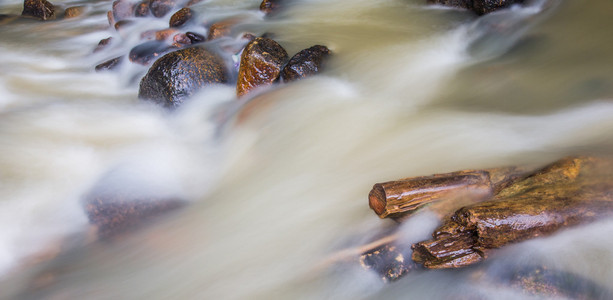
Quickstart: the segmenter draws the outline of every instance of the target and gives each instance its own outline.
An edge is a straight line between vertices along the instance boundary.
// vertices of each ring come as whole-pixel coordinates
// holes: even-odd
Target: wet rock
[[[281,6],[281,4],[283,0],[263,0],[261,3],[260,7],[260,11],[264,12],[266,14],[272,14],[278,12]]]
[[[167,28],[169,29],[157,30],[149,30],[144,32],[140,35],[141,39],[162,41],[170,39],[171,36],[175,35],[178,31],[177,29],[171,28]]]
[[[172,27],[180,27],[184,25],[191,20],[191,19],[193,15],[191,9],[187,8],[182,8],[170,17],[169,26]]]
[[[392,282],[397,280],[418,267],[410,258],[410,249],[389,244],[385,244],[369,250],[361,254],[359,258],[360,265],[365,269],[374,271],[380,276],[384,282]]]
[[[278,43],[271,39],[258,37],[247,44],[241,56],[237,85],[237,95],[242,96],[259,87],[269,85],[278,80],[283,66],[288,58],[288,54]]]
[[[121,62],[123,59],[123,57],[118,57],[111,59],[100,64],[95,67],[95,69],[97,72],[102,71],[112,70],[116,68]]]
[[[254,35],[250,33],[245,33],[241,38],[245,40],[252,41],[256,39],[257,37]]]
[[[289,82],[313,75],[319,72],[323,67],[327,58],[329,57],[330,51],[326,46],[316,45],[301,51],[292,57],[284,68],[281,75],[284,82]]]
[[[428,0],[428,4],[434,4],[448,6],[453,7],[462,8],[475,11],[477,14],[481,15],[485,14],[501,9],[506,8],[514,4],[520,4],[524,2],[524,0]]]
[[[22,12],[22,16],[27,16],[37,18],[43,20],[49,20],[55,18],[55,8],[53,4],[45,0],[24,0],[24,8]]]
[[[130,20],[120,20],[114,24],[114,27],[116,31],[121,32],[127,27],[134,25],[134,21]]]
[[[93,51],[95,53],[100,51],[109,45],[112,40],[112,37],[108,37],[108,38],[100,40],[97,46]]]
[[[134,13],[135,17],[146,17],[150,15],[150,7],[149,9],[150,1],[148,0],[143,0],[136,5],[134,9]]]
[[[156,17],[160,18],[164,16],[170,12],[175,6],[177,2],[177,0],[151,0],[150,4],[149,6],[152,14]]]
[[[66,8],[64,14],[64,18],[68,19],[69,18],[73,18],[81,16],[84,12],[85,8],[84,6],[75,6]]]
[[[116,22],[133,17],[134,13],[135,5],[131,2],[127,0],[117,0],[113,2],[112,7],[112,12],[114,21]]]
[[[477,14],[481,15],[485,14],[501,9],[506,8],[514,4],[520,4],[524,2],[524,0],[481,0],[477,1],[473,1],[473,9]]]
[[[159,41],[167,40],[168,39],[172,36],[177,33],[177,30],[175,29],[170,28],[168,29],[160,30],[155,32],[155,39]]]
[[[176,48],[181,48],[185,46],[190,45],[192,44],[192,40],[184,33],[177,33],[173,38],[173,46],[178,47]]]
[[[115,22],[115,20],[113,16],[113,12],[108,10],[107,15],[108,22],[110,26],[114,26]]]
[[[147,65],[162,55],[176,48],[167,44],[163,42],[157,41],[150,41],[136,46],[132,48],[129,54],[129,60],[134,63],[142,64],[143,65]]]
[[[174,198],[154,199],[156,198],[143,198],[142,197],[121,193],[113,194],[104,193],[100,195],[94,194],[87,197],[84,201],[85,210],[90,224],[97,226],[98,232],[98,237],[102,239],[107,239],[137,228],[154,219],[164,214],[184,206],[187,202]]]
[[[204,0],[191,0],[187,2],[186,6],[188,7],[199,3],[203,1]]]
[[[216,54],[204,48],[194,47],[171,52],[165,55],[154,63],[140,83],[139,98],[153,101],[170,108],[179,106],[187,98],[203,87],[211,84],[222,83],[226,83],[229,77],[224,61]]]
[[[202,35],[192,32],[186,32],[185,35],[190,39],[192,44],[194,44],[201,43],[206,41],[206,38]]]
[[[209,28],[208,37],[207,35],[208,40],[211,40],[230,35],[232,26],[236,25],[239,21],[239,20],[235,18],[230,18],[232,19],[228,19],[217,22],[211,25]]]

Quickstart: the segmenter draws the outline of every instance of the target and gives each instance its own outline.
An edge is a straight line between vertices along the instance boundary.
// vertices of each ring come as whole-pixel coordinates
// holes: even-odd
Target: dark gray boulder
[[[140,83],[139,98],[156,102],[170,108],[178,107],[187,98],[202,88],[208,85],[222,83],[227,83],[229,76],[226,66],[222,58],[213,52],[204,48],[197,47],[183,49],[166,54],[155,62],[151,67]]]
[[[292,57],[282,71],[281,76],[284,82],[289,82],[304,78],[318,73],[323,67],[327,58],[328,58],[331,52],[326,46],[316,45],[309,48],[302,50]]]

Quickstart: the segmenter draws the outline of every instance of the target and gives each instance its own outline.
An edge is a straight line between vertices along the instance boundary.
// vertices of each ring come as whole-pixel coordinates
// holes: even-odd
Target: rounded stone
[[[284,68],[281,75],[284,82],[288,82],[304,78],[318,73],[323,67],[327,58],[329,57],[330,51],[327,47],[320,45],[316,45],[309,48],[302,50],[292,57]]]
[[[156,102],[170,108],[178,107],[184,100],[202,88],[208,85],[227,82],[229,76],[224,61],[218,55],[207,49],[198,47],[192,47],[183,49],[166,54],[155,62],[141,81],[139,92],[139,98]]]

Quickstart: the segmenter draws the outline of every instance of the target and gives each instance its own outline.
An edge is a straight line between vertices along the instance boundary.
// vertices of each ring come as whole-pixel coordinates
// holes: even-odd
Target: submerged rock
[[[104,193],[100,195],[94,193],[86,198],[84,201],[85,210],[90,223],[98,228],[98,237],[102,239],[107,239],[136,228],[164,214],[184,206],[186,202],[179,199],[171,198],[160,199],[148,198],[144,198],[121,193],[115,194],[108,194]]]
[[[169,108],[178,106],[187,98],[204,86],[217,83],[226,83],[229,77],[224,61],[216,54],[204,48],[194,47],[171,52],[165,55],[154,63],[140,83],[139,98],[153,101],[161,104]]]
[[[184,46],[191,45],[192,43],[191,39],[184,33],[179,33],[175,35],[172,40],[174,46],[178,48],[183,48]]]
[[[28,16],[37,18],[43,20],[55,19],[55,8],[53,4],[45,0],[24,0],[24,8],[22,12],[22,16]]]
[[[193,14],[192,13],[191,9],[187,8],[182,8],[174,14],[171,17],[169,21],[169,26],[172,27],[180,27],[184,25],[191,20]]]
[[[228,36],[231,34],[231,30],[232,26],[236,25],[239,21],[237,18],[229,18],[231,19],[226,19],[212,24],[209,28],[208,35],[208,40],[211,40],[223,37]]]
[[[524,2],[524,0],[480,0],[476,1],[473,1],[473,9],[477,14],[481,15],[485,14],[501,9],[506,8],[514,4],[520,4]]]
[[[301,51],[292,57],[284,68],[281,75],[284,82],[289,82],[313,75],[319,72],[322,68],[326,59],[330,56],[330,51],[326,46],[316,45]]]
[[[8,24],[18,19],[20,17],[17,15],[12,15],[0,14],[0,25],[3,25]]]
[[[406,247],[401,247],[391,244],[385,244],[368,250],[360,255],[359,260],[360,264],[364,269],[374,271],[381,277],[384,282],[392,282],[402,277],[411,271],[419,267],[410,258],[411,251]]]
[[[72,6],[74,7],[69,7],[65,9],[64,16],[64,18],[68,19],[69,18],[73,18],[78,17],[82,15],[85,9],[85,7],[83,6]]]
[[[100,64],[95,67],[95,69],[97,72],[101,71],[112,70],[116,68],[121,62],[123,59],[123,57],[118,57],[111,59]]]
[[[117,0],[113,2],[112,7],[112,11],[113,21],[118,22],[125,19],[130,18],[134,16],[134,12],[135,6],[132,2],[125,0]]]
[[[125,33],[126,28],[131,26],[135,24],[134,21],[130,20],[119,20],[121,21],[117,21],[114,25],[115,30],[119,32],[120,33]]]
[[[100,51],[108,46],[112,40],[112,37],[108,37],[108,38],[103,39],[99,41],[98,45],[96,47],[93,51],[95,53]]]
[[[150,15],[150,11],[149,4],[150,6],[150,1],[146,0],[143,0],[136,5],[134,9],[134,13],[135,17],[146,17]]]
[[[506,8],[514,4],[520,4],[524,2],[524,0],[428,0],[428,4],[434,4],[455,7],[467,9],[475,11],[477,14],[481,15],[485,14],[501,9]]]
[[[278,12],[281,6],[281,4],[283,0],[263,0],[260,5],[260,10],[266,14],[272,14]]]
[[[164,16],[170,12],[175,6],[177,4],[177,0],[151,0],[149,6],[152,14],[156,17],[160,18]]]
[[[242,96],[259,87],[269,85],[278,80],[283,66],[288,58],[288,54],[278,43],[271,39],[258,37],[247,44],[241,56],[237,85],[237,95]]]
[[[140,64],[144,65],[148,65],[149,63],[165,53],[170,51],[176,48],[167,44],[163,42],[155,41],[151,41],[143,43],[132,48],[129,54],[129,59],[131,62]]]

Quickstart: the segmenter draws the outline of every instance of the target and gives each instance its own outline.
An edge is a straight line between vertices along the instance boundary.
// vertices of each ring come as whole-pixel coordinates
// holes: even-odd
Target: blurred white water
[[[320,265],[338,251],[364,243],[391,223],[377,218],[368,208],[367,193],[375,182],[469,168],[481,168],[529,163],[544,164],[567,154],[610,153],[613,129],[612,74],[599,69],[613,57],[610,39],[601,24],[612,24],[599,13],[613,6],[606,1],[560,1],[560,6],[537,20],[529,18],[537,6],[504,14],[504,21],[518,24],[521,30],[498,35],[468,12],[427,8],[421,1],[392,0],[370,1],[293,1],[279,16],[265,19],[257,9],[259,1],[203,1],[194,7],[202,20],[241,15],[236,37],[220,40],[218,44],[237,45],[239,32],[270,33],[292,54],[315,43],[329,46],[335,54],[327,70],[314,78],[275,87],[249,100],[256,108],[245,120],[219,122],[219,112],[238,110],[246,99],[236,100],[232,86],[205,89],[172,114],[137,99],[138,83],[146,68],[125,63],[117,72],[92,72],[97,63],[125,53],[137,44],[140,31],[166,26],[167,19],[143,19],[123,36],[107,27],[105,13],[112,1],[63,1],[63,5],[84,3],[91,9],[84,18],[46,23],[29,21],[1,26],[0,58],[0,272],[8,274],[0,284],[0,298],[111,299],[267,299],[452,298],[458,291],[488,299],[513,299],[529,297],[513,289],[501,290],[482,282],[471,281],[466,272],[417,272],[389,286],[356,264]],[[192,202],[187,208],[155,225],[112,244],[96,243],[81,246],[49,263],[20,268],[29,258],[89,229],[80,201],[84,194],[101,182],[141,189],[144,194],[179,196]],[[486,269],[529,253],[544,263],[554,259],[559,268],[575,272],[603,284],[612,278],[606,268],[613,249],[607,240],[598,243],[578,242],[609,230],[606,220],[544,240],[525,243],[500,253]],[[424,215],[403,227],[403,237],[418,240],[436,224]],[[579,46],[563,37],[574,33],[577,27],[593,36]],[[90,54],[98,40],[112,35],[116,39],[106,51]],[[601,64],[581,62],[583,48],[593,48]],[[19,0],[0,4],[0,13],[14,13]],[[471,37],[486,37],[479,40],[480,52],[471,52]],[[585,252],[598,253],[598,258],[577,260]],[[494,14],[486,22],[497,25]],[[50,273],[47,284],[38,283]],[[205,28],[192,28],[205,35]]]

